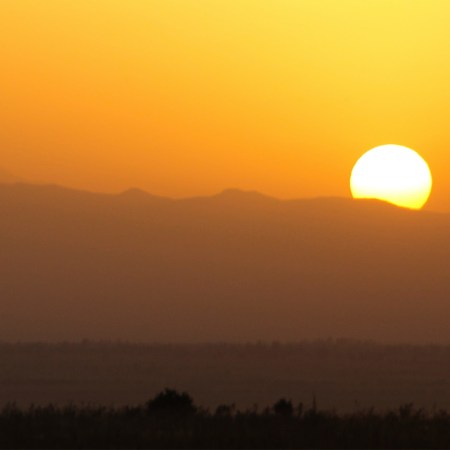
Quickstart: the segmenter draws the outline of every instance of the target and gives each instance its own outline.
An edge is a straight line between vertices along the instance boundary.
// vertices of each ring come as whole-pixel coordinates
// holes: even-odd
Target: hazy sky
[[[349,175],[355,161],[366,149],[386,143],[396,143],[416,149],[429,163],[435,183],[428,208],[450,210],[450,0],[308,0],[1,0],[0,5],[0,166],[24,178],[101,191],[118,191],[134,185],[157,194],[179,197],[214,193],[228,187],[258,190],[281,198],[328,195],[349,197]]]

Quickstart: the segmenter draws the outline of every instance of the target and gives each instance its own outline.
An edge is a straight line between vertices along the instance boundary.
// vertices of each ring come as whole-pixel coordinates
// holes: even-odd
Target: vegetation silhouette
[[[189,394],[171,389],[166,389],[141,406],[114,408],[88,406],[78,407],[73,406],[57,407],[50,405],[43,407],[30,406],[26,411],[13,404],[6,405],[0,412],[0,448],[20,449],[25,448],[97,448],[101,449],[118,448],[247,448],[308,448],[312,449],[363,448],[448,448],[450,441],[450,415],[445,411],[435,411],[431,414],[410,404],[403,405],[396,409],[380,412],[370,409],[340,415],[335,411],[321,411],[314,407],[304,410],[302,403],[296,409],[291,401],[282,398],[271,407],[260,412],[255,408],[242,411],[236,410],[234,405],[221,405],[212,413],[196,406]]]
[[[284,416],[292,416],[294,409],[292,402],[283,398],[282,398],[274,404],[273,409],[274,412],[279,415]]]
[[[193,403],[193,399],[185,392],[179,393],[175,390],[166,388],[163,392],[159,393],[155,398],[146,403],[146,409],[149,414],[154,415],[160,415],[162,414],[166,415],[185,416],[194,414],[197,409]]]

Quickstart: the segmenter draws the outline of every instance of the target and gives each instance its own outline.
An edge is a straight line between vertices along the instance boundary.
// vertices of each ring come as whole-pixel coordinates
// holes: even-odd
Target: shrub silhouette
[[[158,394],[151,400],[146,403],[146,410],[148,414],[158,414],[185,415],[196,414],[197,409],[194,405],[192,397],[185,392],[179,393],[178,391],[167,388],[164,391]]]
[[[215,412],[215,416],[224,417],[231,417],[234,413],[236,408],[234,403],[230,405],[222,404],[217,407]]]
[[[275,414],[283,416],[292,416],[294,411],[294,408],[292,402],[283,398],[282,398],[275,403],[272,408],[275,413]]]

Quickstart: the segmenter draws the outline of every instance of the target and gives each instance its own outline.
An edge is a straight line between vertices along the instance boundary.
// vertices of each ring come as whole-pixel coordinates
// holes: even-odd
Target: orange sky
[[[364,151],[379,144],[395,143],[412,147],[427,160],[433,173],[434,188],[427,208],[450,211],[450,1],[415,0],[242,0],[2,0],[0,4],[0,167],[24,178],[101,191],[119,191],[134,185],[156,194],[178,197],[214,193],[229,187],[257,190],[282,198],[329,195],[349,197],[349,177],[353,164]]]

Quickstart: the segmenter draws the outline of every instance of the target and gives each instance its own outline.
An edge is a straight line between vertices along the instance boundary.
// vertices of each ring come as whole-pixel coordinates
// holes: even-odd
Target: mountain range
[[[53,186],[2,183],[0,189],[0,341],[67,341],[84,339],[159,342],[202,342],[293,341],[329,337],[343,337],[391,342],[450,342],[450,216],[446,214],[407,210],[380,201],[331,198],[279,200],[254,192],[228,190],[214,196],[176,200],[154,196],[135,189],[115,195],[84,192]]]

